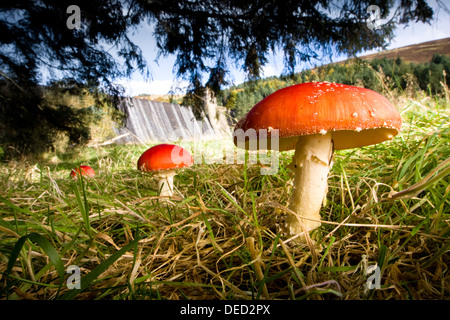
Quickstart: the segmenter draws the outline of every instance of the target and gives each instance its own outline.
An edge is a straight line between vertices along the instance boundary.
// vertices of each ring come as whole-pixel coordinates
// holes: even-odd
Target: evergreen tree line
[[[450,56],[435,54],[428,63],[412,63],[404,62],[401,58],[393,59],[382,58],[369,61],[359,59],[343,64],[332,64],[290,75],[275,76],[255,81],[248,82],[222,90],[217,102],[227,107],[230,111],[232,116],[238,119],[247,113],[256,103],[277,90],[290,85],[313,81],[326,81],[365,87],[384,94],[388,91],[403,93],[407,90],[424,91],[431,95],[439,95],[444,93],[445,88],[450,82]]]

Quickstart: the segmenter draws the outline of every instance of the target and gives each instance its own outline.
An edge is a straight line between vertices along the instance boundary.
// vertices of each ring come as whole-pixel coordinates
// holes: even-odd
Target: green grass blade
[[[65,275],[65,272],[64,265],[58,253],[51,243],[44,237],[39,234],[35,233],[30,233],[28,236],[30,240],[34,242],[40,246],[48,256],[50,260],[54,265],[57,270],[59,276],[61,280],[62,281]]]
[[[81,285],[80,289],[73,289],[63,295],[58,299],[65,300],[70,300],[74,299],[77,295],[87,289],[99,276],[101,274],[107,269],[118,259],[125,253],[136,245],[141,238],[138,235],[135,239],[110,256],[110,257],[94,268],[91,272],[81,279]]]
[[[6,278],[8,278],[11,271],[27,239],[35,243],[40,246],[47,255],[55,267],[58,273],[61,283],[63,281],[65,274],[64,266],[62,261],[58,253],[51,243],[44,237],[39,234],[35,233],[31,233],[18,239],[11,251],[7,266],[5,273]]]
[[[16,232],[13,230],[15,229],[10,223],[6,221],[1,218],[0,219],[0,227],[4,227],[2,228],[6,229],[1,231],[7,232],[11,231],[10,232],[15,234]],[[16,231],[18,231],[17,229]]]
[[[396,200],[414,196],[443,178],[450,174],[450,165],[449,167],[450,162],[450,158],[448,158],[438,166],[434,169],[424,178],[420,181],[414,184],[408,188],[392,195],[384,201],[392,200]],[[446,165],[448,167],[444,169],[438,174],[435,177],[431,178],[437,171],[445,167]]]
[[[89,237],[92,238],[91,231],[91,229],[89,221],[89,206],[85,192],[84,187],[83,178],[81,177],[80,176],[81,182],[73,184],[73,190],[75,194],[78,206],[79,206],[80,212],[85,225],[86,231]],[[83,195],[81,195],[81,193],[79,189],[79,183],[81,186],[83,191]]]
[[[50,260],[54,265],[61,279],[64,278],[65,273],[64,266],[60,257],[56,250],[50,242],[44,237],[36,233],[31,233],[18,239],[11,252],[7,267],[6,274],[9,274],[13,266],[19,255],[21,250],[27,239],[29,239],[34,242],[41,247],[48,256]]]
[[[22,236],[24,237],[19,238],[11,251],[10,256],[8,260],[7,268],[5,272],[5,275],[7,279],[19,255],[21,250],[27,239],[27,236]]]
[[[1,201],[9,207],[14,210],[21,213],[27,214],[31,214],[33,213],[29,210],[22,208],[18,206],[17,206],[8,200],[2,197],[0,197],[0,201]]]
[[[388,249],[386,245],[382,244],[379,250],[379,255],[377,264],[380,269],[382,269],[384,265],[386,258],[387,249]]]
[[[436,252],[424,265],[423,268],[427,268],[432,265],[435,261],[450,249],[450,240],[448,240],[441,248],[441,249]]]
[[[330,249],[334,243],[336,239],[334,236],[331,236],[330,239],[330,241],[320,261],[318,268],[320,270],[324,261],[325,257],[327,257]]]

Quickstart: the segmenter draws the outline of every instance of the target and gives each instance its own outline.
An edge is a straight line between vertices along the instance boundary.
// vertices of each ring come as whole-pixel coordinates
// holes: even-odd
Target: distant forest
[[[221,95],[217,97],[218,104],[225,106],[229,109],[232,116],[238,119],[244,115],[258,102],[275,91],[284,87],[300,83],[314,81],[326,81],[365,87],[386,95],[387,91],[401,94],[405,93],[414,94],[418,91],[424,91],[430,95],[442,95],[450,82],[450,56],[435,54],[428,63],[416,63],[404,62],[401,58],[391,59],[382,58],[369,61],[358,59],[342,64],[330,64],[288,76],[270,77],[259,80],[247,82],[221,91]]]

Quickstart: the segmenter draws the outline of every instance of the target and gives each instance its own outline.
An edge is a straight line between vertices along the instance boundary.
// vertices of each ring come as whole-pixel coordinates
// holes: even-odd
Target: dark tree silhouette
[[[83,90],[89,92],[97,98],[97,104],[103,103],[105,99],[114,103],[120,93],[120,87],[113,85],[113,81],[119,76],[128,75],[136,68],[144,72],[146,66],[141,51],[128,37],[128,30],[139,23],[141,11],[134,1],[108,0],[69,1],[61,0],[1,0],[0,5],[0,144],[6,153],[38,154],[52,147],[59,132],[68,136],[70,144],[77,144],[85,142],[89,139],[88,118],[92,116],[92,109],[80,110],[71,106],[52,103],[45,97],[49,90],[59,92],[64,91],[76,94]],[[66,10],[75,3],[80,10],[79,28],[72,28],[73,22],[70,18],[73,12]],[[109,51],[112,47],[123,61],[117,61]],[[59,83],[43,87],[42,83],[46,80],[50,82],[60,79]]]
[[[352,56],[364,50],[387,46],[396,26],[414,21],[428,22],[431,18],[434,11],[422,0],[403,0],[396,6],[395,1],[351,0],[347,1],[325,0],[310,0],[306,1],[290,0],[277,1],[269,0],[252,0],[248,1],[236,0],[194,0],[190,1],[163,0],[159,1],[147,1],[144,7],[156,24],[155,34],[161,54],[175,54],[177,75],[191,82],[187,97],[187,101],[200,103],[199,97],[204,91],[202,75],[209,76],[206,84],[215,91],[227,82],[227,71],[230,64],[238,64],[246,71],[249,80],[258,79],[270,51],[282,50],[287,73],[293,73],[297,64],[302,61],[312,61],[320,59],[322,55],[330,56],[334,53]],[[377,5],[382,19],[390,18],[377,29],[367,27],[368,8],[372,5]]]
[[[46,148],[52,145],[52,136],[55,131],[66,132],[74,143],[88,138],[88,134],[75,119],[83,117],[83,113],[46,103],[39,83],[43,80],[42,70],[46,70],[51,80],[71,79],[72,86],[87,88],[94,93],[107,92],[109,97],[117,97],[120,91],[112,84],[118,76],[129,76],[136,69],[145,72],[146,64],[141,51],[128,37],[129,31],[143,21],[153,25],[160,56],[176,54],[175,68],[177,76],[190,82],[185,101],[195,105],[199,114],[202,106],[201,98],[207,86],[217,92],[229,79],[228,67],[237,65],[247,72],[249,80],[258,79],[271,51],[279,50],[284,53],[287,74],[293,73],[298,62],[320,59],[322,55],[341,53],[351,56],[364,50],[386,46],[392,37],[395,27],[413,21],[430,22],[434,13],[424,0],[341,0],[284,1],[264,0],[99,0],[80,1],[39,0],[1,0],[0,8],[0,144],[7,145],[18,141],[24,150],[32,149],[37,140],[30,139],[34,131],[42,134],[40,147]],[[370,5],[376,5],[382,19],[390,18],[378,28],[369,28],[367,22]],[[81,11],[79,28],[69,29],[67,7],[77,5]],[[116,61],[110,53],[112,48],[122,60]],[[64,117],[75,120],[60,121]]]

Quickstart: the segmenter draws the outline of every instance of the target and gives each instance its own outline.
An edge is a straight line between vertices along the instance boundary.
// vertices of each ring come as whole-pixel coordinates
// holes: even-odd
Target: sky
[[[134,73],[131,79],[123,79],[117,82],[123,86],[127,95],[132,96],[143,94],[165,95],[172,89],[178,87],[182,90],[178,92],[183,93],[187,83],[176,79],[173,68],[176,56],[160,57],[156,63],[157,53],[156,40],[151,35],[153,31],[151,27],[146,24],[137,30],[131,36],[135,43],[140,46],[147,61],[150,69],[151,79],[145,81],[142,75],[137,72]],[[416,23],[411,23],[407,26],[402,25],[396,28],[395,37],[391,42],[387,49],[393,49],[413,44],[450,37],[450,3],[446,0],[433,0],[428,2],[434,10],[435,14],[435,18],[430,24]],[[282,54],[272,53],[268,58],[268,63],[263,69],[263,77],[278,76],[282,73],[284,67]],[[234,84],[239,84],[245,81],[245,73],[237,68],[230,70],[232,80]],[[362,53],[361,55],[374,53],[378,50],[373,50]],[[338,61],[344,58],[335,57],[332,61]],[[439,4],[445,4],[446,8],[439,7]],[[382,25],[383,20],[379,21]]]

